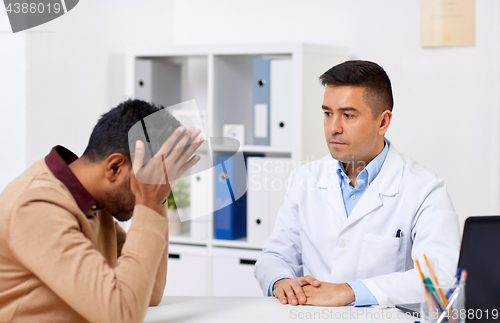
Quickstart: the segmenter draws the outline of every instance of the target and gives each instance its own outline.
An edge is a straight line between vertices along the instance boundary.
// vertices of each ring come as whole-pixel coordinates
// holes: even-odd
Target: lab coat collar
[[[390,145],[388,154],[380,172],[361,197],[360,200],[353,209],[345,223],[344,223],[342,231],[354,224],[358,221],[371,213],[383,205],[383,201],[381,196],[385,196],[389,198],[395,197],[399,191],[400,184],[402,180],[403,168],[404,164],[401,156],[394,147],[393,145]]]
[[[340,179],[338,178],[337,171],[339,169],[339,165],[338,161],[334,159],[330,156],[326,156],[326,162],[318,181],[317,187],[322,191],[327,202],[334,210],[337,215],[344,221],[347,219],[347,214],[345,208],[340,185]]]
[[[398,194],[403,172],[403,160],[402,158],[394,146],[388,139],[384,139],[389,143],[389,151],[380,172],[371,184],[370,186],[377,186],[378,190],[378,193],[387,196],[394,196]],[[340,191],[339,178],[338,180],[337,170],[340,169],[339,162],[330,156],[325,157],[326,162],[319,179],[317,183],[317,188],[327,189],[333,186],[334,189]]]
[[[399,193],[399,189],[403,174],[403,168],[404,164],[403,159],[399,153],[396,149],[393,144],[390,144],[389,151],[385,161],[378,175],[375,179],[372,184],[376,184],[378,188],[379,194],[387,196],[395,196]]]
[[[389,140],[389,151],[385,161],[378,175],[361,198],[361,202],[357,203],[348,219],[345,211],[345,208],[337,172],[339,165],[338,161],[329,156],[325,156],[326,162],[317,184],[317,188],[321,189],[325,189],[325,198],[327,202],[342,219],[352,223],[366,215],[383,204],[380,195],[389,196],[395,196],[398,194],[403,172],[403,159]]]

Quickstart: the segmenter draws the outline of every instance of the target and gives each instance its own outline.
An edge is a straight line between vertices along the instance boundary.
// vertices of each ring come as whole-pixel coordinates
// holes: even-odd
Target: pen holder
[[[429,280],[423,283],[425,289],[421,303],[420,316],[422,323],[440,323],[444,322],[457,323],[464,323],[467,315],[465,307],[465,283],[459,284],[452,282],[440,281],[439,285],[434,284]],[[446,297],[446,303],[444,300]]]

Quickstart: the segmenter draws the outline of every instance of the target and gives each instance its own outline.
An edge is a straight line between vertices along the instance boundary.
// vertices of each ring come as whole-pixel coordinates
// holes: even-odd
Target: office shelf
[[[194,239],[191,237],[189,232],[178,235],[170,235],[169,240],[170,243],[180,244],[191,245],[207,246],[208,242],[208,240],[198,239]]]
[[[247,154],[262,154],[268,157],[272,157],[291,158],[292,154],[292,150],[285,148],[277,148],[269,146],[245,145],[239,148],[241,152]],[[230,153],[234,151],[229,148],[221,146],[212,146],[212,151],[215,153]]]
[[[126,55],[126,96],[139,98],[160,104],[166,107],[194,99],[199,110],[205,138],[222,137],[224,124],[244,124],[245,138],[239,150],[244,153],[288,158],[295,166],[325,156],[328,152],[323,133],[323,113],[321,108],[324,90],[319,84],[318,76],[331,67],[348,59],[348,52],[346,48],[297,43],[172,46],[128,49]],[[205,216],[191,227],[191,233],[170,237],[170,243],[180,246],[180,253],[191,248],[205,252],[204,272],[206,276],[205,295],[214,295],[213,280],[216,275],[213,263],[222,263],[213,257],[222,257],[222,253],[214,253],[215,249],[224,248],[239,250],[248,257],[256,257],[264,244],[241,239],[231,241],[215,239],[214,220],[213,215],[215,203],[215,172],[208,169],[188,177],[191,185],[191,213]],[[289,103],[279,116],[274,116],[271,102],[271,125],[285,125],[287,133],[278,144],[274,143],[271,130],[271,146],[253,145],[253,61],[257,58],[267,58],[286,61],[290,66],[285,95]],[[213,144],[211,153],[207,149],[196,152],[206,160],[214,161],[216,155],[231,153],[235,149]],[[240,280],[254,280],[253,276],[248,276],[248,266],[241,274]],[[176,269],[182,268],[183,258],[181,254]],[[177,279],[189,279],[190,268],[185,269],[186,276]],[[237,285],[235,291],[245,295],[244,289],[236,291]],[[192,294],[200,295],[198,290]],[[185,290],[178,293],[186,294]]]
[[[210,242],[212,246],[220,247],[239,248],[247,249],[262,250],[263,245],[257,244],[249,243],[246,238],[240,238],[242,239],[230,240],[212,239]]]

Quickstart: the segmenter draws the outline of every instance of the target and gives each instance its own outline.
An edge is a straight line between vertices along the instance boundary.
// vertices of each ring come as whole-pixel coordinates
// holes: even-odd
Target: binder
[[[215,190],[215,210],[214,217],[215,235],[216,239],[232,240],[244,237],[246,236],[246,192],[247,188],[246,171],[243,154],[237,153],[233,155],[216,155]]]
[[[208,192],[210,188],[210,182],[209,180],[214,173],[214,169],[212,168],[196,173],[190,177],[190,195],[191,205],[190,205],[192,216],[189,222],[190,226],[190,237],[193,239],[198,239],[203,240],[207,238],[208,232],[209,215],[210,211],[209,205]],[[203,154],[199,154],[201,158],[209,158],[208,155]]]
[[[253,145],[270,145],[270,88],[271,84],[270,75],[270,59],[254,59],[253,64]]]
[[[152,76],[153,64],[152,60],[146,59],[135,59],[135,69],[134,90],[135,98],[150,102],[153,100],[152,95],[152,86],[153,78]]]
[[[272,233],[277,215],[280,208],[283,204],[286,193],[289,175],[293,167],[291,158],[257,158],[253,157],[247,159],[248,179],[247,204],[247,239],[248,243],[262,245],[265,241]]]
[[[293,102],[292,95],[292,63],[291,59],[273,59],[270,63],[270,112],[271,118],[270,122],[271,126],[270,135],[270,143],[272,147],[287,148],[291,149],[293,144],[292,135],[292,128],[290,115],[289,111],[292,109]]]
[[[135,58],[134,82],[135,80],[134,90],[135,98],[162,105],[168,107],[177,104],[181,102],[181,65],[166,60]]]

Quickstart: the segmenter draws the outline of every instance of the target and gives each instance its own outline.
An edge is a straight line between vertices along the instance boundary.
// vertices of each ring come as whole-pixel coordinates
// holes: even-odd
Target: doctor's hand
[[[309,285],[318,288],[321,286],[321,282],[308,275],[304,277],[290,278],[286,278],[279,280],[274,284],[273,289],[273,293],[276,298],[283,304],[289,304],[293,305],[304,304],[308,301],[305,294],[304,295],[303,287]]]
[[[355,301],[355,295],[352,289],[347,283],[343,284],[337,284],[325,282],[321,282],[321,286],[317,287],[310,285],[303,286],[303,290],[307,299],[306,305],[327,306],[344,306],[351,303]]]

